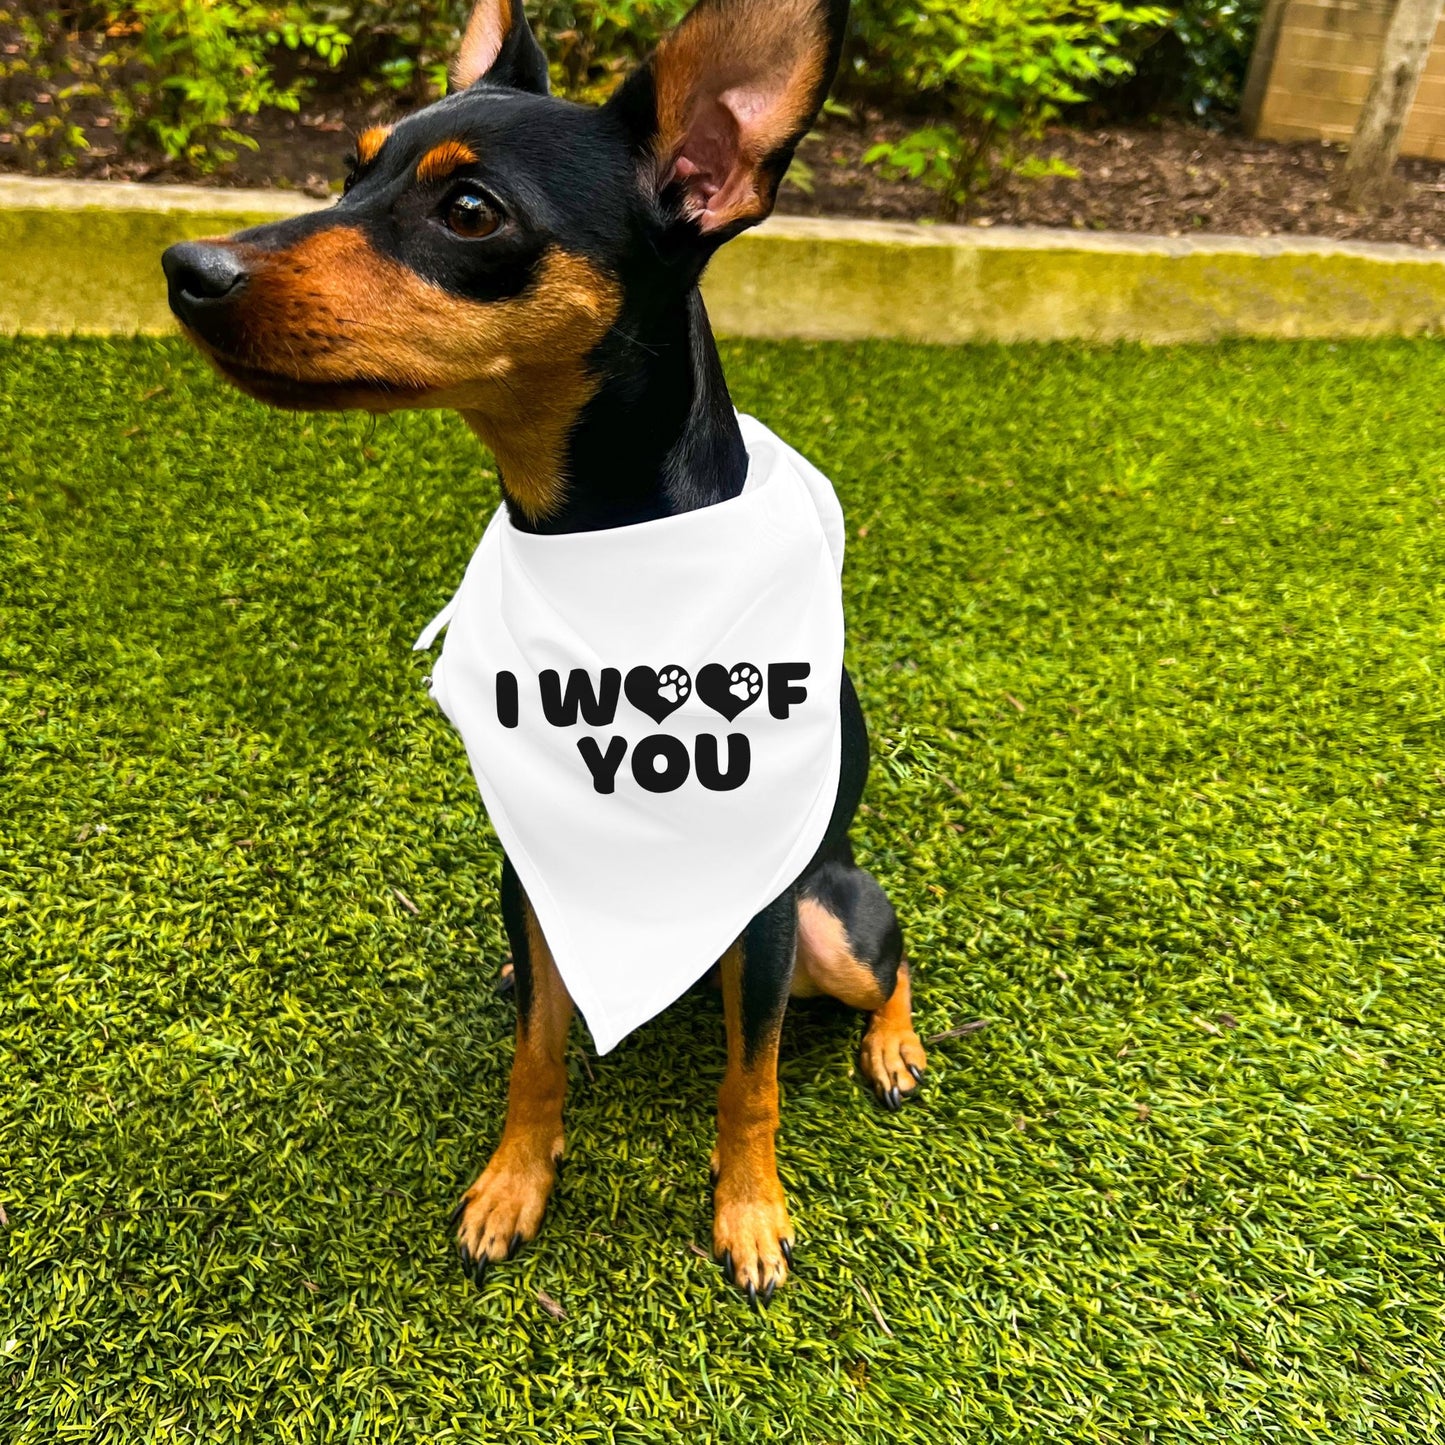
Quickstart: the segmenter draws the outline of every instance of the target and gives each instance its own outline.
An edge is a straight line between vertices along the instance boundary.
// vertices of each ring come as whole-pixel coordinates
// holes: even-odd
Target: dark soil
[[[1053,128],[1039,147],[1043,157],[1060,159],[1078,175],[1026,181],[1007,177],[978,199],[965,219],[976,225],[1026,225],[1165,234],[1307,235],[1410,244],[1434,249],[1445,245],[1445,164],[1406,158],[1397,163],[1395,195],[1378,213],[1358,214],[1334,203],[1330,194],[1344,157],[1343,150],[1318,144],[1254,141],[1175,122],[1151,127]],[[937,213],[934,199],[914,184],[886,183],[860,157],[874,140],[903,133],[905,126],[880,120],[861,128],[833,122],[822,137],[803,146],[801,156],[814,172],[812,194],[787,186],[779,209],[797,214],[859,215],[908,219]]]
[[[1177,122],[1152,126],[1054,127],[1041,143],[1041,155],[1063,161],[1078,174],[1030,181],[1007,177],[979,198],[963,220],[974,225],[1026,225],[1165,234],[1308,235],[1403,243],[1429,248],[1445,247],[1445,165],[1417,159],[1398,162],[1396,197],[1378,213],[1358,214],[1335,204],[1329,195],[1344,153],[1322,145],[1254,141]],[[338,189],[352,132],[399,114],[394,102],[386,98],[313,105],[295,116],[273,112],[245,125],[259,143],[211,176],[199,176],[154,154],[126,154],[117,146],[113,126],[102,110],[87,118],[85,130],[92,145],[75,167],[60,174],[161,183],[198,180],[226,186],[276,186],[324,197]],[[888,182],[861,157],[875,141],[904,133],[907,123],[870,115],[856,122],[830,116],[800,150],[801,167],[785,186],[778,204],[781,213],[907,219],[937,217],[937,198],[914,182]],[[11,138],[0,132],[0,171],[27,168]]]

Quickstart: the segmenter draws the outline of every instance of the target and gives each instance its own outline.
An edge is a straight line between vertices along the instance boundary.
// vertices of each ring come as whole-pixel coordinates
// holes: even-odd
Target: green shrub
[[[528,16],[549,60],[553,90],[570,98],[593,101],[605,98],[629,67],[648,53],[671,25],[689,8],[690,0],[528,0]],[[374,71],[393,88],[423,102],[446,92],[447,70],[470,8],[468,0],[334,0],[318,11],[357,36],[365,36],[375,50]]]
[[[336,66],[345,55],[350,37],[332,19],[320,18],[303,3],[266,4],[256,0],[131,0],[131,4],[98,6],[88,15],[63,6],[0,9],[0,30],[6,41],[0,60],[0,129],[8,132],[27,161],[38,171],[72,166],[87,142],[76,112],[86,101],[110,110],[121,142],[148,141],[169,157],[204,173],[235,157],[234,145],[255,148],[256,142],[237,128],[238,121],[267,107],[296,111],[305,78],[284,85],[277,82],[270,57],[283,46]]]
[[[77,43],[66,15],[57,6],[0,6],[0,133],[7,135],[27,164],[38,172],[71,167],[87,144],[78,113],[86,102],[103,94],[106,73],[119,62],[114,52],[88,50]]]
[[[1262,9],[1262,0],[1184,0],[1176,4],[1170,26],[1172,44],[1158,47],[1143,58],[1143,68],[1151,69],[1160,88],[1180,105],[1200,115],[1213,108],[1231,111],[1237,108]],[[1173,60],[1171,70],[1166,71],[1161,64]]]
[[[306,51],[333,65],[341,62],[350,36],[333,23],[316,21],[301,4],[271,5],[240,0],[134,0],[123,21],[140,74],[115,96],[117,115],[128,134],[146,134],[172,159],[184,159],[202,172],[235,157],[231,144],[255,148],[256,141],[235,128],[237,119],[268,107],[295,112],[299,108],[300,84],[278,85],[268,57],[279,46]]]
[[[1086,99],[1085,87],[1131,73],[1132,61],[1120,46],[1127,33],[1155,28],[1167,22],[1170,12],[1154,7],[1125,8],[1114,0],[913,0],[913,4],[876,0],[859,11],[858,35],[865,52],[877,57],[894,91],[936,106],[941,118],[896,141],[875,145],[864,157],[892,175],[916,178],[938,194],[940,217],[951,221],[1001,170],[1037,174],[1056,169],[1029,156],[1025,147],[1064,106]]]
[[[1169,11],[1145,5],[1130,10],[1113,0],[915,0],[915,4],[875,0],[857,17],[861,43],[880,60],[887,78],[911,97],[937,106],[942,118],[895,141],[876,145],[863,157],[893,176],[910,176],[938,194],[940,216],[950,222],[999,172],[1046,173],[1064,170],[1031,157],[1025,148],[1065,106],[1085,99],[1086,85],[1129,74],[1134,64],[1120,46],[1126,32],[1151,29],[1169,21]]]
[[[554,85],[572,97],[597,100],[610,91],[636,62],[646,56],[668,30],[691,7],[691,0],[538,0],[528,8],[551,65]]]
[[[273,63],[278,50],[288,46],[314,65],[336,66],[360,36],[350,75],[364,86],[392,88],[418,104],[441,93],[470,0],[129,0],[128,4],[25,6],[0,13],[0,123],[37,170],[70,164],[86,141],[75,112],[85,102],[110,106],[122,142],[143,142],[203,173],[233,158],[237,146],[255,146],[239,123],[265,108],[297,110],[308,70],[283,84]],[[914,177],[938,192],[940,215],[952,219],[997,173],[1046,169],[1028,156],[1028,144],[1063,107],[1081,100],[1090,88],[1129,74],[1142,38],[1157,32],[1169,14],[1151,6],[1131,10],[1113,0],[857,0],[845,87],[866,86],[891,107],[922,107],[930,118],[902,140],[873,148],[868,158],[894,174]],[[554,89],[574,99],[601,100],[689,6],[690,0],[530,0],[529,15],[551,62]],[[1190,28],[1204,68],[1230,48],[1225,21],[1259,0],[1197,0],[1174,21]]]
[[[367,77],[380,81],[386,88],[408,96],[418,104],[445,94],[448,68],[470,9],[470,0],[365,0],[312,0],[312,10],[357,38],[358,58]]]

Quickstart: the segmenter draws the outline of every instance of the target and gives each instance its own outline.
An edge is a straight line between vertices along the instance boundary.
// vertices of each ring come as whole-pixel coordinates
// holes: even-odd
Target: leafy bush
[[[1262,0],[1176,0],[1168,31],[1161,44],[1150,48],[1139,60],[1140,81],[1171,108],[1184,108],[1199,116],[1212,111],[1232,111],[1237,109],[1262,10]]]
[[[578,99],[598,99],[610,92],[632,66],[651,51],[666,32],[691,7],[691,0],[540,0],[528,8],[551,64],[554,84],[565,93]]]
[[[237,146],[255,146],[240,124],[265,108],[294,111],[317,69],[348,62],[347,83],[365,93],[390,88],[417,104],[440,94],[471,0],[95,0],[89,5],[0,0],[0,125],[37,170],[64,166],[86,143],[78,118],[85,106],[106,111],[123,141],[147,144],[203,173],[233,158]],[[869,158],[893,174],[912,176],[938,192],[940,214],[950,219],[999,172],[1034,173],[1046,168],[1027,154],[1045,124],[1092,89],[1130,74],[1139,50],[1171,17],[1154,6],[1130,9],[1116,0],[856,0],[844,89],[868,88],[891,107],[922,108],[928,119],[901,140],[873,148]],[[555,90],[576,99],[601,100],[689,6],[690,0],[529,0],[529,15],[550,59]],[[1213,83],[1220,98],[1230,94],[1241,38],[1257,0],[1186,0],[1170,37],[1186,37],[1203,85]],[[304,63],[277,68],[278,53],[289,47]]]
[[[87,145],[79,116],[86,103],[103,94],[106,72],[118,62],[114,53],[91,53],[72,42],[70,25],[58,6],[0,6],[0,128],[33,169],[44,170],[73,165],[76,154]]]
[[[366,74],[379,80],[388,89],[405,94],[419,104],[445,93],[448,67],[470,9],[469,0],[372,0],[313,0],[311,10],[356,37],[357,57]]]
[[[1120,44],[1129,33],[1166,24],[1170,12],[1150,6],[1127,8],[1113,0],[913,0],[913,4],[876,0],[862,9],[858,19],[859,38],[868,53],[878,56],[893,87],[938,106],[940,119],[896,141],[874,146],[864,157],[894,176],[911,176],[938,193],[941,218],[952,220],[1001,170],[1037,175],[1053,169],[1029,156],[1025,148],[1065,106],[1086,99],[1085,86],[1130,74],[1133,63]]]
[[[553,90],[575,99],[595,101],[605,97],[631,65],[648,53],[671,25],[689,8],[690,0],[528,0],[529,19],[549,59]],[[410,93],[419,102],[445,93],[448,66],[471,5],[468,0],[333,0],[318,11],[357,36],[365,36],[377,54],[374,69],[393,89]]]
[[[344,57],[350,37],[333,23],[315,21],[299,3],[277,6],[238,0],[133,0],[125,19],[111,29],[130,37],[141,73],[115,97],[117,114],[128,133],[148,134],[171,159],[183,158],[202,171],[235,157],[229,143],[255,148],[255,140],[236,129],[236,119],[269,107],[293,112],[299,109],[300,85],[278,85],[268,57],[279,46],[308,52],[335,66]]]
[[[235,157],[234,145],[255,148],[256,142],[237,128],[237,121],[267,108],[296,111],[305,79],[280,84],[270,59],[279,48],[302,52],[334,67],[345,57],[350,38],[333,20],[316,18],[302,3],[266,4],[256,0],[133,0],[125,6],[99,6],[89,15],[61,6],[0,9],[0,31],[7,42],[0,57],[0,125],[37,170],[70,166],[87,143],[77,112],[83,104],[102,102],[122,139],[150,141],[169,157],[204,173]]]
[[[273,60],[283,46],[334,68],[348,56],[354,35],[361,38],[354,77],[363,89],[380,84],[420,104],[445,92],[447,68],[470,7],[468,0],[149,0],[131,0],[127,5],[97,3],[85,14],[72,4],[0,10],[0,131],[8,133],[33,169],[70,166],[87,143],[75,109],[84,100],[102,101],[123,140],[147,142],[202,173],[234,158],[236,146],[255,147],[237,122],[267,108],[296,112],[308,76],[280,83]],[[528,8],[551,62],[554,89],[573,98],[599,101],[687,9],[690,0],[539,0]]]

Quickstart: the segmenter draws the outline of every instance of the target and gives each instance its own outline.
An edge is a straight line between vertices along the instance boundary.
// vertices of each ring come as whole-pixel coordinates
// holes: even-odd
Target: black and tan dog
[[[498,458],[505,500],[517,527],[548,534],[619,527],[706,506],[741,492],[748,462],[697,284],[714,250],[770,213],[781,178],[820,106],[839,58],[848,0],[703,0],[604,106],[588,109],[548,96],[547,68],[517,0],[478,0],[463,38],[451,95],[391,127],[362,133],[344,197],[333,208],[220,240],[176,245],[163,257],[172,307],[191,338],[227,379],[260,400],[294,409],[454,408]],[[894,1109],[918,1087],[926,1057],[911,1024],[909,979],[897,917],[876,881],[854,863],[847,832],[866,778],[868,739],[848,675],[842,675],[843,771],[828,836],[794,887],[759,914],[720,962],[729,1057],[718,1104],[714,1246],[726,1274],[755,1301],[769,1299],[792,1259],[792,1231],[775,1164],[778,1032],[788,997],[827,994],[869,1013],[860,1068],[879,1099]],[[455,1217],[461,1260],[474,1278],[537,1234],[563,1148],[564,1047],[573,1007],[512,867],[503,866],[501,900],[516,967],[517,1039],[505,1128],[490,1163],[462,1198]]]

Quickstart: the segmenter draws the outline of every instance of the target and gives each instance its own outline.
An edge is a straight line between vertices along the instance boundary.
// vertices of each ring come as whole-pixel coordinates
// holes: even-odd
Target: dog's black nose
[[[214,300],[222,297],[247,277],[246,268],[233,248],[204,242],[187,242],[171,246],[162,255],[162,265],[173,294],[178,290],[197,299]]]
[[[162,256],[162,266],[168,282],[169,302],[174,313],[184,322],[194,325],[199,314],[236,292],[247,279],[247,268],[233,247],[205,242],[184,242],[169,247]]]

